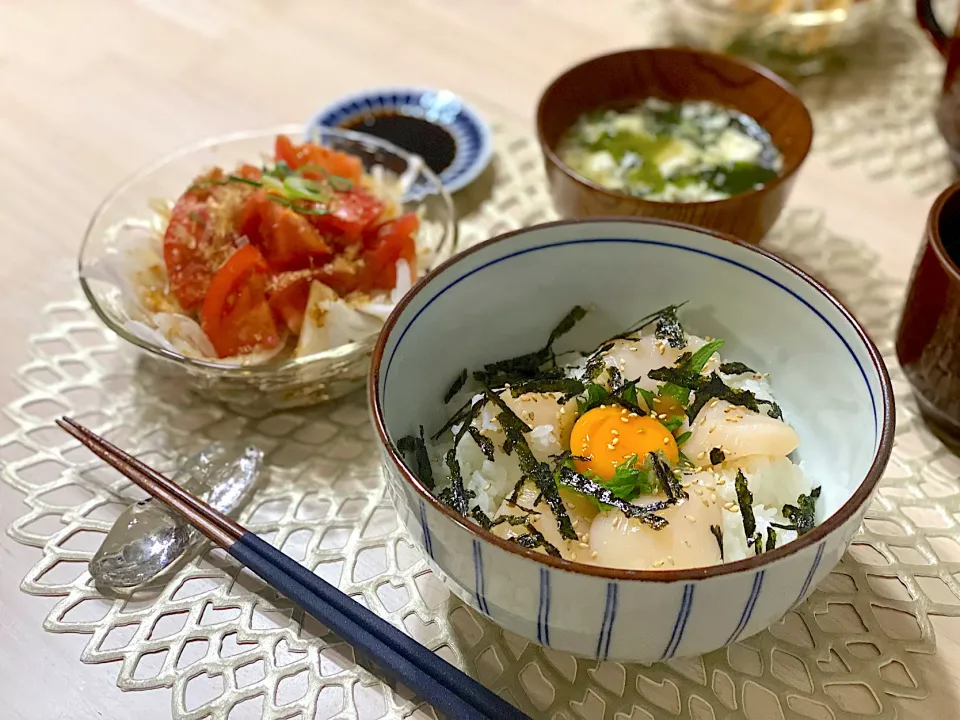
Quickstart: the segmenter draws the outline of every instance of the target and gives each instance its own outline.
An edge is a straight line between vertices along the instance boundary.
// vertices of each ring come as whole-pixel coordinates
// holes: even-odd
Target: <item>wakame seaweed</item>
[[[405,456],[412,454],[417,476],[431,491],[435,486],[435,481],[424,437],[424,429],[422,424],[419,429],[419,437],[410,435],[397,439],[397,449]]]
[[[782,514],[792,523],[792,527],[782,529],[795,529],[798,535],[802,535],[811,530],[815,525],[815,506],[821,492],[821,487],[812,488],[810,495],[801,494],[798,498],[797,505],[784,504]]]
[[[717,465],[722,464],[725,460],[725,454],[720,447],[716,447],[710,450],[709,457],[711,465]]]
[[[720,551],[721,559],[722,561],[724,554],[723,541],[723,537],[722,530],[720,525],[710,525],[710,531],[716,539]]]
[[[741,362],[728,362],[720,365],[718,370],[722,373],[728,375],[738,375],[748,373],[756,373],[753,369]]]
[[[609,505],[621,510],[627,517],[637,518],[654,529],[659,530],[668,525],[668,521],[655,513],[673,505],[674,501],[658,501],[645,505],[636,505],[618,498],[604,485],[585,476],[566,466],[559,468],[559,477],[560,483],[582,494],[593,497],[602,504]]]
[[[444,397],[444,404],[448,404],[463,388],[468,378],[468,372],[466,368],[464,368],[447,391]]]
[[[743,523],[744,531],[747,538],[752,538],[756,530],[756,522],[753,511],[753,496],[748,486],[747,480],[742,471],[738,470],[735,482],[735,488],[739,507]]]

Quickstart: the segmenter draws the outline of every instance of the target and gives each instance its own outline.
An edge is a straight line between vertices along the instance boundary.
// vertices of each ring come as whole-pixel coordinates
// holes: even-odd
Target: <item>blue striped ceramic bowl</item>
[[[446,131],[454,142],[454,155],[451,163],[437,174],[448,193],[458,191],[473,182],[489,164],[493,153],[492,132],[482,116],[455,94],[447,90],[412,87],[388,87],[363,91],[339,99],[318,111],[308,123],[308,127],[350,127],[356,122],[364,118],[387,113],[424,119]]]
[[[381,439],[388,486],[408,531],[432,567],[462,600],[505,628],[532,641],[582,656],[649,662],[710,651],[761,631],[806,597],[840,559],[859,525],[887,462],[893,442],[894,413],[890,379],[876,349],[857,322],[827,291],[804,273],[762,250],[691,227],[644,219],[599,219],[550,223],[506,234],[465,251],[423,279],[394,310],[375,346],[370,389],[374,421]],[[816,529],[761,556],[711,567],[660,571],[632,571],[586,566],[527,550],[492,535],[437,501],[401,460],[393,445],[398,437],[416,433],[419,425],[439,427],[449,411],[441,399],[447,384],[460,370],[532,350],[555,320],[576,303],[593,309],[576,346],[589,347],[628,326],[652,309],[683,300],[692,332],[726,339],[725,352],[773,374],[778,402],[802,439],[799,455],[815,484],[822,485]]]

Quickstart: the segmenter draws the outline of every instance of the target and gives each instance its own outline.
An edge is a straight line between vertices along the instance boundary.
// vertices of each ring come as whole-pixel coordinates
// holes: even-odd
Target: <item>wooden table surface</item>
[[[73,294],[75,256],[85,224],[100,199],[125,176],[147,162],[190,141],[230,131],[307,118],[315,108],[342,94],[365,86],[398,83],[444,86],[459,92],[487,114],[530,126],[537,94],[554,74],[582,57],[619,47],[656,42],[637,19],[633,3],[625,0],[577,0],[301,0],[0,0],[0,237],[5,341],[0,346],[0,404],[7,404],[22,393],[10,376],[28,358],[24,337],[36,328],[41,306]],[[25,596],[18,583],[40,554],[1,535],[0,550],[0,716],[36,720],[136,717],[151,720],[170,717],[169,690],[122,693],[115,687],[116,667],[80,664],[78,657],[88,636],[45,634],[41,624],[54,599]],[[857,168],[835,169],[812,157],[802,172],[791,203],[824,208],[831,231],[871,245],[888,275],[907,277],[931,197],[916,197],[896,182],[866,182]],[[960,625],[936,618],[938,653],[923,660],[931,677],[960,678]],[[903,717],[930,719],[958,716],[952,693],[936,686],[927,700],[900,703]],[[24,511],[18,494],[0,483],[0,526],[5,528]],[[0,416],[0,435],[13,428]]]

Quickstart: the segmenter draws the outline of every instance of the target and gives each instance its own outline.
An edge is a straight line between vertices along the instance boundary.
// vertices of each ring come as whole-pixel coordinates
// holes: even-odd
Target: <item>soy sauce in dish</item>
[[[456,153],[456,145],[453,137],[442,127],[424,119],[393,113],[364,115],[343,125],[345,129],[357,131],[376,136],[422,157],[431,170],[438,174],[451,165]]]

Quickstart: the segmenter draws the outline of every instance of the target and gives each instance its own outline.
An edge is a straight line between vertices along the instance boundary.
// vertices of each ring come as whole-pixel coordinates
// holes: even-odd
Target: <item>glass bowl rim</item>
[[[83,275],[85,253],[93,238],[93,230],[107,210],[118,197],[140,181],[173,162],[200,151],[233,142],[293,133],[308,136],[321,132],[344,139],[366,143],[404,159],[409,163],[419,163],[420,170],[434,187],[448,213],[439,247],[450,244],[452,251],[456,251],[458,240],[458,227],[452,198],[437,176],[420,156],[409,152],[387,141],[368,134],[338,128],[313,126],[300,123],[287,123],[267,127],[244,130],[208,137],[181,147],[141,167],[118,183],[98,205],[85,228],[77,260],[78,277],[83,293],[101,322],[122,339],[148,353],[194,368],[230,377],[250,376],[264,374],[270,375],[308,366],[314,362],[346,358],[374,341],[378,332],[366,338],[308,355],[279,361],[254,364],[229,364],[191,357],[149,342],[135,335],[119,324],[104,310],[88,280]],[[149,198],[144,198],[145,208]]]
[[[853,0],[849,8],[814,9],[806,10],[800,9],[777,13],[773,13],[761,10],[742,10],[731,7],[724,7],[715,0],[675,0],[680,4],[694,6],[699,10],[719,16],[741,19],[745,21],[755,18],[767,18],[780,14],[791,28],[799,30],[809,30],[842,25],[849,21],[849,15],[858,4],[865,7],[882,5],[881,0]]]

